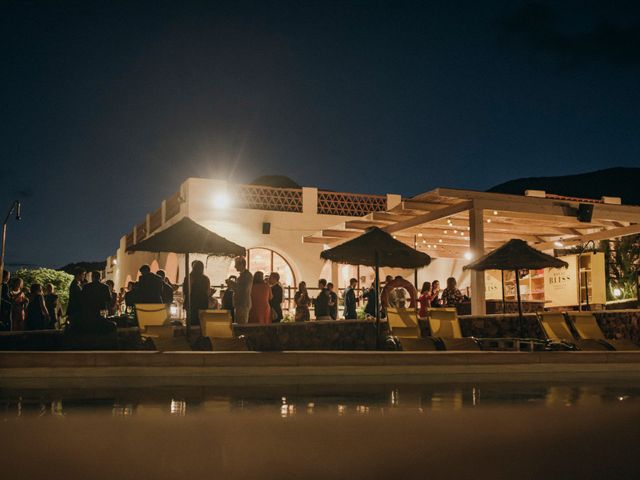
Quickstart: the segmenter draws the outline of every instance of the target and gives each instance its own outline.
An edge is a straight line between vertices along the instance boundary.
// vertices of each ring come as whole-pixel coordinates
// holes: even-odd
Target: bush
[[[60,271],[44,268],[38,268],[34,269],[20,269],[13,273],[11,277],[16,277],[23,280],[25,288],[28,292],[32,283],[39,283],[44,287],[48,282],[54,285],[56,294],[59,296],[60,301],[65,309],[68,301],[68,293],[69,287],[74,277],[67,273]]]

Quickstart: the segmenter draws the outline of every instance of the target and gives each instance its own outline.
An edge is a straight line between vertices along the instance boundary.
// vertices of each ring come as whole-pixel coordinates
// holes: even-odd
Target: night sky
[[[300,184],[344,191],[414,194],[439,186],[484,189],[516,177],[575,173],[615,166],[640,165],[640,2],[588,2],[531,3],[508,1],[379,2],[187,2],[57,2],[5,1],[0,4],[0,50],[1,54],[0,207],[3,211],[15,197],[23,201],[23,221],[10,224],[6,262],[10,264],[57,266],[73,261],[103,259],[116,250],[119,239],[190,176],[221,177],[244,183],[264,174],[287,174]]]

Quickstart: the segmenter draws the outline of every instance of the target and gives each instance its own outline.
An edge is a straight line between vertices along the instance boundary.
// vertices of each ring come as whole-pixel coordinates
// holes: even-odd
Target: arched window
[[[247,262],[247,268],[253,273],[260,271],[264,272],[265,276],[273,272],[279,273],[280,277],[280,283],[285,287],[293,287],[297,286],[294,272],[287,260],[278,253],[266,248],[253,248],[248,249]],[[228,275],[237,275],[232,261]]]

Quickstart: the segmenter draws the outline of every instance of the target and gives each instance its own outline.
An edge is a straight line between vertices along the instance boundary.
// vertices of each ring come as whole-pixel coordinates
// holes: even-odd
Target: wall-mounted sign
[[[496,270],[486,270],[485,273],[485,298],[488,300],[502,300],[502,276],[500,271]]]
[[[577,257],[575,255],[558,257],[569,264],[569,268],[551,269],[547,269],[545,277],[545,298],[546,302],[545,306],[563,306],[576,305],[578,301]]]

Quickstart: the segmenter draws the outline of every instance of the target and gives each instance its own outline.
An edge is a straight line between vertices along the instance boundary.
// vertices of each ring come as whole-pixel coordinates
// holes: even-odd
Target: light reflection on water
[[[68,416],[83,413],[98,414],[104,416],[125,417],[155,414],[180,417],[197,414],[258,412],[288,418],[319,413],[341,416],[350,415],[386,415],[398,412],[418,414],[433,412],[509,405],[577,408],[599,406],[612,407],[622,403],[640,406],[640,387],[629,384],[509,384],[403,385],[250,387],[192,387],[45,389],[0,389],[0,419],[5,420],[20,417]]]

